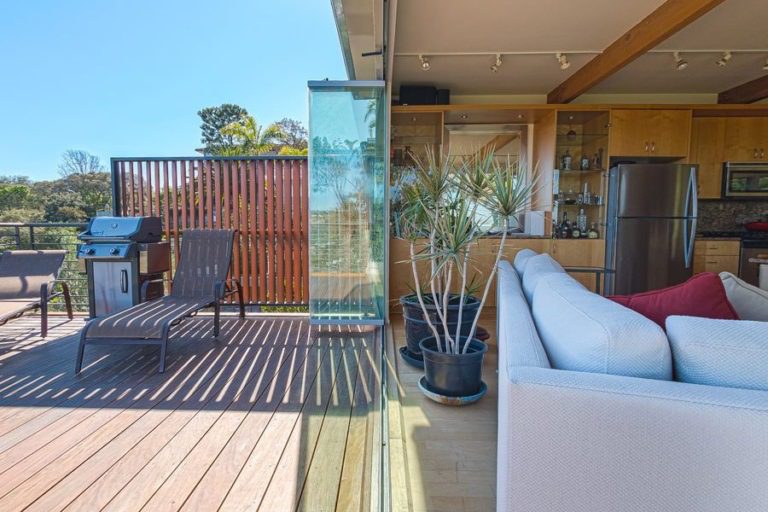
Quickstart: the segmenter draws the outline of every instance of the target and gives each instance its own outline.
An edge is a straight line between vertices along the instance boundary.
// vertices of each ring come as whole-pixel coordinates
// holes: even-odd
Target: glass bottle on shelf
[[[588,238],[591,239],[598,239],[600,235],[598,230],[597,229],[596,223],[593,222],[590,227],[589,231],[588,232]]]
[[[563,212],[563,219],[560,225],[560,238],[572,238],[572,229],[569,221],[568,220],[568,216],[567,212]]]
[[[584,171],[589,170],[590,168],[590,161],[586,154],[583,154],[580,163],[580,169]]]
[[[578,214],[576,223],[577,227],[582,233],[586,233],[587,229],[587,217],[584,208],[581,208]]]
[[[562,169],[568,171],[566,170],[571,170],[572,161],[572,157],[568,149],[566,149],[565,153],[562,158]]]

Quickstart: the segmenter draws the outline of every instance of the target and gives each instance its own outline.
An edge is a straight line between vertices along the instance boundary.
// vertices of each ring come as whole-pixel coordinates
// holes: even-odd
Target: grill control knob
[[[118,248],[114,248],[110,249],[110,255],[117,255],[119,252]]]
[[[87,255],[94,255],[96,251],[95,250],[94,248],[89,248],[85,251]]]

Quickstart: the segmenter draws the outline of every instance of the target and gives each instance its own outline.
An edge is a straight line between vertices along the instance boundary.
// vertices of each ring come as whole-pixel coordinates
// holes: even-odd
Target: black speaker
[[[416,86],[400,85],[399,99],[400,105],[432,105],[436,104],[437,92],[436,88],[431,86]]]
[[[436,104],[441,105],[448,105],[450,102],[450,91],[447,89],[438,89],[436,92]]]

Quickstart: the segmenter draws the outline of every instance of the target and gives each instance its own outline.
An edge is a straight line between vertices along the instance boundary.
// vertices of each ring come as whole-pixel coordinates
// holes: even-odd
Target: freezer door
[[[616,216],[621,217],[695,217],[696,165],[654,164],[633,164],[631,165],[620,165],[612,174],[616,187]]]
[[[692,275],[692,267],[690,255],[692,251],[690,232],[691,226],[688,219],[647,219],[617,219],[615,234],[615,244],[613,248],[613,288],[610,292],[614,294],[630,294],[663,288],[684,282]]]

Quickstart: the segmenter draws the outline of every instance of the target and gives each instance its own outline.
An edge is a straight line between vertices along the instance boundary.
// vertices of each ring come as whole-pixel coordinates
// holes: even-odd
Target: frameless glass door
[[[386,94],[384,82],[373,81],[367,82],[356,81],[338,82],[309,82],[310,125],[309,162],[310,190],[309,198],[310,316],[315,323],[383,323],[385,316],[385,276],[387,217],[387,177]]]

